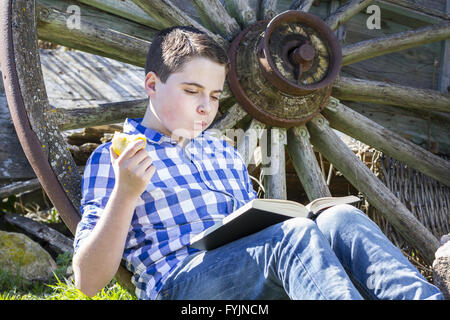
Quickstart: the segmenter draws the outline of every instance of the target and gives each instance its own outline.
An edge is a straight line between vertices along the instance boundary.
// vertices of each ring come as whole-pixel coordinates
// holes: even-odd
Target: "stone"
[[[450,235],[446,235],[441,238],[441,245],[438,249],[435,254],[435,259],[433,263],[433,281],[436,286],[440,289],[446,299],[450,301]]]
[[[19,233],[2,231],[0,229],[0,269],[8,271],[14,275],[17,275],[20,271],[20,277],[30,281],[47,281],[51,278],[56,267],[56,263],[47,251],[46,251],[37,243],[24,234]]]

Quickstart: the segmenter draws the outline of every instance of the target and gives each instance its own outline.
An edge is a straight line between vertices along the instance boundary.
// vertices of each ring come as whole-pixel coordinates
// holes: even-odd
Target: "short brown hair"
[[[161,30],[155,35],[147,53],[145,71],[146,76],[151,70],[160,78],[162,82],[166,82],[167,78],[173,73],[178,72],[183,68],[184,64],[196,57],[203,57],[208,58],[217,63],[225,66],[227,73],[229,68],[229,60],[227,55],[223,48],[219,45],[210,37],[203,32],[191,26],[176,26]]]

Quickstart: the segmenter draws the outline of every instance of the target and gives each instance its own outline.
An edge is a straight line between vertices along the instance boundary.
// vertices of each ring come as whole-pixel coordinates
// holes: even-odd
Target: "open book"
[[[316,199],[305,206],[297,202],[289,200],[271,199],[256,199],[252,200],[224,218],[221,222],[217,223],[199,234],[193,237],[190,246],[201,250],[211,250],[225,244],[254,233],[272,225],[279,223],[291,218],[300,217],[315,219],[320,212],[325,209],[339,204],[360,202],[360,198],[353,196],[348,196],[344,197],[325,197]]]

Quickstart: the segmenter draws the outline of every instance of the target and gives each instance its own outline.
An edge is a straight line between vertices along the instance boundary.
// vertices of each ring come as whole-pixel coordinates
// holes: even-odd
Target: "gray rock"
[[[0,231],[0,269],[8,271],[15,275],[20,272],[20,277],[27,280],[34,281],[34,280],[45,281],[49,280],[53,274],[52,272],[56,269],[56,264],[48,252],[43,249],[39,244],[35,242],[25,235],[20,233]]]
[[[436,286],[441,290],[444,296],[448,300],[450,300],[450,239],[450,235],[446,235],[441,238],[441,245],[438,249],[435,254],[435,259],[433,263],[433,281]]]

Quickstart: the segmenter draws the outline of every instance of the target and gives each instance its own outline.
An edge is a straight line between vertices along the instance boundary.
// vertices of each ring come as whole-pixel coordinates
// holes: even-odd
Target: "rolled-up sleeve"
[[[74,239],[74,253],[78,250],[82,241],[87,237],[94,228],[105,208],[114,187],[115,180],[114,171],[111,163],[109,151],[110,143],[106,143],[99,146],[91,155],[87,161],[84,171],[81,184],[81,191],[82,197],[80,207],[81,215],[81,219],[77,227]]]

